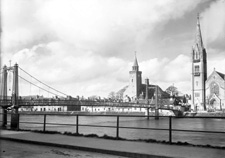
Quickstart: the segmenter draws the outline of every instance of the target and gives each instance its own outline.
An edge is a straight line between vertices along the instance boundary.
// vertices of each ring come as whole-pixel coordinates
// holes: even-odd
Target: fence
[[[137,117],[145,117],[146,119],[149,117],[149,118],[153,118],[156,116],[151,116],[146,117],[147,116],[133,115],[97,115],[77,114],[70,114],[72,115],[64,114],[12,114],[15,115],[19,115],[17,116],[19,124],[39,124],[43,126],[42,131],[46,132],[46,126],[49,125],[59,125],[72,126],[76,127],[76,134],[80,134],[79,131],[79,127],[85,126],[88,127],[107,128],[115,128],[116,130],[116,139],[119,139],[120,137],[120,129],[128,129],[147,130],[166,131],[168,131],[168,141],[169,143],[173,143],[172,139],[173,133],[174,132],[191,132],[206,133],[210,133],[225,134],[225,131],[210,131],[196,130],[178,129],[174,129],[172,128],[173,122],[173,116],[159,116],[159,118],[167,118],[168,120],[168,128],[152,128],[140,127],[120,126],[120,118],[126,117],[130,118]],[[86,124],[82,124],[79,122],[79,118],[82,116],[89,117],[115,117],[116,119],[116,126],[96,125]],[[49,115],[64,116],[72,116],[76,117],[76,123],[72,124],[60,123],[48,123],[46,122],[47,116],[51,116]],[[32,122],[20,121],[20,116],[22,115],[39,115],[43,116],[42,121],[40,122]],[[197,119],[195,118],[202,119],[225,119],[225,117],[187,117],[185,118]],[[19,130],[19,126],[18,125],[16,130]],[[0,113],[1,116],[3,114],[1,113]],[[3,121],[1,120],[0,120],[1,123]],[[10,122],[9,120],[8,123]]]

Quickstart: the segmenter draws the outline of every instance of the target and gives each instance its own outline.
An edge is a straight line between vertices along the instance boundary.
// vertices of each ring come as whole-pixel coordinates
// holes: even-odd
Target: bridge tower
[[[12,68],[11,66],[9,67],[5,66],[3,67],[2,84],[1,86],[2,90],[2,104],[3,112],[2,119],[3,121],[2,126],[6,126],[7,124],[7,106],[9,106],[5,103],[7,103],[7,83],[7,79],[8,71],[12,70],[13,72],[13,80],[12,97],[12,107],[11,124],[11,128],[17,128],[19,127],[18,118],[19,120],[18,111],[18,101],[19,91],[18,74],[18,64],[15,64]]]
[[[195,42],[192,49],[192,105],[194,108],[196,110],[200,108],[201,109],[206,110],[205,99],[205,84],[207,77],[207,56],[206,51],[204,47],[202,38],[200,24],[199,20],[199,16],[198,14],[197,21],[197,30],[195,40]]]
[[[12,69],[13,69],[13,82],[12,97],[12,105],[13,107],[11,117],[11,128],[13,128],[18,129],[19,127],[19,120],[18,107],[19,109],[18,102],[19,90],[18,75],[18,64],[15,64]]]
[[[130,79],[129,81],[129,85],[131,96],[133,99],[134,100],[139,98],[137,97],[139,97],[141,93],[142,78],[141,74],[142,76],[142,72],[140,71],[139,70],[138,62],[136,57],[136,53],[135,52],[135,57],[133,66],[132,67],[132,71],[129,72]]]
[[[19,94],[19,90],[18,77],[18,64],[15,64],[13,68],[13,82],[12,97],[12,102],[14,107],[18,108],[18,102],[17,104]]]
[[[1,89],[1,96],[2,104],[5,104],[7,99],[7,69],[6,64],[3,68],[2,80]],[[2,106],[2,113],[3,111],[2,118],[2,125],[4,128],[7,124],[7,108]]]

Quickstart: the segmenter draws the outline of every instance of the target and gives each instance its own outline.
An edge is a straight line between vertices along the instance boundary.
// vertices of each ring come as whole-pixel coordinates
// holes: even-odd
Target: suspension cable
[[[31,82],[22,77],[18,75],[18,77],[19,77],[29,83],[43,90],[56,96],[58,95],[45,89],[39,86],[38,86]]]
[[[22,71],[28,75],[36,80],[42,84],[55,91],[66,96],[70,96],[66,94],[57,90],[46,84],[42,82],[36,78],[34,77],[30,74],[21,68],[19,67]],[[57,96],[57,95],[56,94],[56,96]]]
[[[30,95],[32,95],[32,83],[31,85],[32,81],[32,77],[31,76],[31,80],[30,83],[31,81],[30,86]]]

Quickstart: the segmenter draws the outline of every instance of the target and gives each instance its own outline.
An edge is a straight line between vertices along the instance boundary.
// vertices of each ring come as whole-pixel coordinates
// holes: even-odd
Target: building
[[[105,106],[82,106],[81,109],[82,112],[100,113],[109,113],[107,114],[112,113],[137,113],[135,114],[141,113],[145,113],[146,111],[146,109],[145,108],[133,107],[122,107],[124,106],[119,107]]]
[[[224,105],[225,93],[225,81],[224,74],[216,71],[214,70],[211,75],[207,78],[207,57],[206,50],[204,47],[201,32],[200,24],[199,19],[199,15],[197,18],[197,29],[194,46],[193,45],[192,52],[192,109],[196,110],[207,110],[212,109],[221,110],[225,109]]]
[[[140,96],[141,92],[142,78],[142,72],[140,71],[139,70],[138,62],[136,57],[136,53],[135,56],[134,63],[132,67],[132,71],[129,71],[129,96],[134,99],[136,99]]]
[[[32,104],[33,105],[25,106],[21,106],[19,109],[19,111],[29,111],[46,112],[63,112],[68,111],[68,106],[59,105],[55,106],[56,105],[51,106],[51,104],[57,102],[59,99],[64,100],[66,99],[64,98],[46,98],[42,96],[34,95],[30,96],[25,96],[19,97],[19,101],[27,102],[26,101],[26,100],[30,100]],[[47,105],[45,106],[41,105],[43,104]]]
[[[225,108],[225,74],[218,72],[214,69],[214,70],[210,76],[208,78],[206,82],[206,97],[207,109],[211,111],[220,110],[224,110]]]
[[[199,16],[198,15],[197,22],[197,30],[195,39],[195,43],[192,49],[192,105],[194,105],[196,109],[198,106],[206,110],[205,97],[205,83],[207,79],[207,58],[206,51],[203,44],[200,25],[199,18]]]
[[[129,85],[126,89],[123,94],[125,100],[137,101],[150,100],[153,98],[155,98],[155,92],[157,87],[158,91],[158,97],[162,99],[162,98],[165,99],[170,98],[170,95],[164,91],[157,85],[155,85],[149,84],[149,79],[145,79],[145,84],[142,83],[142,73],[143,72],[139,71],[139,67],[136,55],[135,53],[134,63],[130,72],[129,70]],[[129,98],[131,99],[126,99]]]

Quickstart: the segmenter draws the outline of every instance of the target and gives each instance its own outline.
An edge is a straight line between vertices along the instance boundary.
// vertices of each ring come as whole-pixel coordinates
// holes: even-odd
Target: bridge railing
[[[124,107],[153,107],[156,105],[152,104],[135,103],[131,102],[116,102],[100,101],[82,100],[66,100],[48,99],[19,99],[17,100],[17,104],[19,107],[24,106],[102,106],[119,107],[117,106]],[[0,100],[0,106],[12,106],[12,101],[10,100]]]
[[[162,131],[167,131],[168,133],[168,143],[172,144],[173,142],[172,137],[173,139],[173,133],[176,132],[200,133],[222,134],[225,134],[225,131],[209,131],[185,129],[174,129],[173,126],[173,116],[159,116],[159,118],[167,118],[168,120],[168,124],[167,128],[158,128],[142,127],[124,126],[120,126],[121,120],[119,119],[124,118],[145,117],[146,119],[146,116],[136,115],[100,115],[92,114],[94,115],[80,114],[69,114],[71,115],[65,114],[17,114],[18,116],[18,120],[19,124],[27,124],[38,125],[36,124],[42,125],[42,131],[46,132],[46,127],[49,126],[72,126],[76,127],[76,133],[77,135],[81,134],[79,128],[81,127],[108,128],[112,128],[116,129],[116,139],[120,139],[120,131],[121,129],[125,129],[130,130],[128,129],[143,130]],[[115,126],[105,125],[85,124],[80,123],[80,117],[83,117],[81,116],[90,117],[112,117],[116,118],[116,124]],[[71,123],[73,124],[67,122],[63,123],[55,123],[47,122],[47,117],[52,116],[50,115],[59,116],[74,116],[76,119],[75,123]],[[31,115],[35,116],[40,115],[42,116],[42,121],[36,122],[20,121],[20,116],[22,115],[26,115],[31,116]],[[185,118],[198,119],[225,119],[225,117],[187,117]],[[149,118],[154,117],[156,116],[149,116]],[[19,127],[18,125],[17,130],[21,129]],[[1,116],[3,114],[1,113],[0,113]]]

